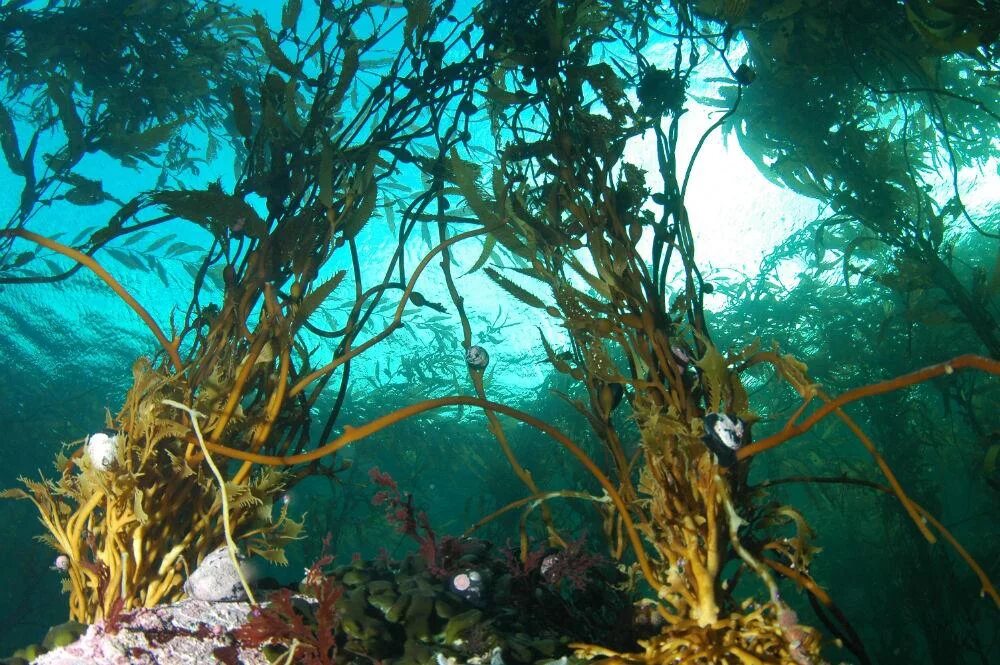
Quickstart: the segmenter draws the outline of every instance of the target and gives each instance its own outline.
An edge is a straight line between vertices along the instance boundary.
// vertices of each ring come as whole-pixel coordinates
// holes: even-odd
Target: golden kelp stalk
[[[310,411],[335,370],[348,367],[352,358],[396,331],[407,297],[418,301],[411,282],[392,326],[354,346],[372,310],[393,287],[389,280],[364,290],[355,239],[375,211],[379,183],[394,173],[379,152],[408,156],[406,145],[434,120],[413,110],[426,108],[423,93],[436,97],[426,80],[418,94],[401,94],[402,83],[388,76],[379,95],[373,95],[346,113],[347,92],[356,86],[361,57],[384,39],[363,10],[346,20],[332,14],[318,18],[325,27],[293,42],[299,49],[295,59],[285,54],[301,11],[301,2],[283,13],[281,32],[273,32],[260,15],[238,19],[238,29],[256,36],[263,69],[258,89],[233,88],[231,95],[235,145],[243,165],[231,194],[215,183],[200,189],[159,189],[133,197],[104,227],[73,248],[16,226],[0,233],[0,237],[32,242],[90,269],[139,315],[158,341],[163,353],[154,360],[139,359],[133,367],[133,384],[118,415],[106,423],[117,445],[107,461],[96,466],[85,453],[59,460],[60,476],[56,481],[25,480],[26,490],[8,490],[4,496],[33,500],[49,534],[44,538],[65,560],[71,617],[89,622],[125,609],[178,599],[186,572],[222,543],[226,517],[245,550],[283,564],[283,546],[300,535],[301,525],[288,517],[285,505],[275,511],[276,497],[304,474],[336,474],[336,466],[315,464],[298,474],[256,469],[251,462],[219,461],[231,514],[222,516],[222,499],[207,468],[187,413],[168,404],[179,404],[205,416],[202,426],[208,450],[231,449],[250,455],[295,455],[310,445]],[[93,256],[114,240],[170,220],[188,220],[211,234],[212,245],[194,276],[193,292],[180,329],[166,335],[153,318]],[[354,297],[341,331],[324,331],[307,321],[343,282],[347,271],[322,271],[340,246],[354,267]],[[319,369],[301,336],[308,324],[313,333],[340,340],[328,363]],[[217,279],[222,301],[202,303],[211,277]],[[447,104],[452,80],[440,78],[438,99]],[[253,197],[264,203],[266,215],[247,201]],[[430,55],[414,55],[414,65]]]
[[[66,557],[72,617],[87,621],[178,597],[184,571],[221,543],[225,517],[248,550],[281,562],[281,547],[301,532],[283,509],[273,518],[275,496],[297,477],[258,468],[299,466],[302,474],[334,474],[320,462],[343,447],[423,411],[455,405],[480,406],[512,467],[530,491],[529,510],[554,498],[587,500],[602,510],[611,553],[621,561],[663,625],[633,653],[579,643],[578,654],[629,663],[815,663],[821,658],[818,631],[801,624],[778,590],[783,577],[835,612],[832,600],[810,576],[813,531],[793,506],[759,506],[746,481],[751,455],[799,435],[824,416],[836,413],[872,453],[893,492],[929,540],[938,532],[953,543],[979,577],[985,592],[1000,604],[992,582],[945,530],[907,495],[872,443],[839,408],[852,400],[965,368],[1000,373],[997,362],[970,356],[829,400],[810,378],[803,362],[755,343],[725,354],[713,341],[702,303],[709,289],[698,269],[685,197],[698,150],[682,176],[676,151],[688,80],[697,65],[699,32],[680,5],[673,68],[661,69],[645,58],[650,24],[659,22],[656,5],[526,1],[481,3],[463,30],[441,30],[450,12],[408,2],[401,56],[347,116],[342,102],[355,87],[363,55],[380,41],[367,35],[376,3],[360,3],[355,14],[322,17],[309,39],[294,38],[298,9],[286,11],[276,37],[258,15],[249,23],[271,65],[257,91],[232,90],[233,118],[246,167],[231,195],[216,184],[199,190],[162,190],[137,197],[80,251],[17,228],[2,233],[52,249],[94,271],[142,318],[164,350],[159,360],[138,360],[122,411],[108,424],[118,435],[114,459],[97,465],[86,454],[60,460],[61,477],[4,493],[35,502],[54,548]],[[329,433],[343,404],[351,360],[399,330],[406,305],[437,308],[413,288],[430,261],[438,256],[467,347],[472,343],[472,328],[450,266],[450,246],[483,235],[486,246],[470,272],[482,269],[498,247],[523,260],[521,269],[483,270],[502,292],[557,321],[568,333],[566,349],[539,342],[554,370],[568,375],[588,397],[570,401],[602,443],[609,464],[602,468],[558,428],[488,398],[480,369],[469,369],[475,394],[416,403],[352,428],[324,445],[312,446],[309,413],[334,373],[341,370],[340,394],[324,429]],[[136,230],[125,223],[153,207],[212,232],[213,246],[197,275],[190,308],[180,333],[169,335],[91,255],[110,240]],[[600,484],[603,496],[541,488],[517,459],[496,414],[510,416],[540,429],[568,450]],[[407,202],[387,278],[365,289],[356,240],[378,204],[379,184],[404,165],[427,184]],[[802,397],[802,405],[778,435],[750,445],[754,416],[740,375],[766,363]],[[479,110],[474,100],[485,102],[499,154],[492,173],[459,156],[458,146],[470,147],[469,118]],[[172,402],[204,415],[205,449],[221,457],[232,511],[226,516],[186,412]],[[351,277],[355,296],[340,331],[322,330],[308,320]],[[439,241],[407,276],[402,258],[416,223],[436,224]],[[626,143],[640,138],[655,145],[660,180],[654,193],[644,171],[624,159]],[[389,324],[363,342],[359,335],[374,308],[389,290],[401,293]],[[472,211],[474,230],[453,235],[446,210],[461,197]],[[339,341],[320,367],[301,334],[308,326],[313,334]],[[218,306],[201,306],[205,274],[214,269],[221,275],[223,297]],[[619,431],[611,415],[623,400],[630,404],[637,434]],[[763,597],[738,598],[736,584],[744,574],[764,586]],[[349,254],[352,273],[324,271],[338,248]],[[620,54],[600,51],[612,36],[636,64],[631,72]],[[410,144],[417,134],[435,138],[430,157]],[[722,422],[730,450],[708,447]],[[559,543],[559,523],[543,512],[548,538]],[[721,14],[739,18],[746,7],[727,2]],[[753,78],[734,74],[737,100]],[[246,201],[251,194],[266,202],[266,218]],[[463,42],[462,58],[452,63],[445,57]],[[799,422],[815,399],[828,402]]]
[[[684,55],[687,41],[697,39],[697,29],[683,18],[676,27],[674,69],[661,70],[643,59],[644,32],[629,28],[652,17],[588,3],[486,3],[476,12],[496,62],[490,80],[491,116],[502,150],[498,167],[485,179],[478,166],[451,155],[449,177],[490,230],[490,238],[531,265],[520,273],[545,285],[553,306],[508,276],[487,269],[487,274],[514,298],[555,318],[571,336],[570,350],[557,353],[543,337],[541,341],[554,368],[585,384],[591,403],[573,402],[605,445],[624,510],[614,500],[619,519],[634,522],[650,552],[635,552],[665,625],[660,636],[645,643],[645,653],[616,655],[621,660],[655,662],[815,662],[821,653],[817,632],[802,626],[780,596],[775,575],[791,579],[829,607],[831,602],[809,575],[812,532],[801,515],[789,506],[755,507],[746,485],[747,464],[737,464],[755,418],[739,376],[747,367],[766,362],[804,398],[800,413],[821,393],[808,377],[804,363],[753,344],[725,356],[714,346],[702,307],[707,288],[697,267],[685,195],[698,150],[682,176],[677,164],[677,136],[684,109],[686,84],[698,60]],[[892,490],[927,537],[933,540],[920,512],[861,430],[834,403],[818,417],[836,411],[875,457]],[[623,159],[626,143],[638,136],[655,143],[661,190],[651,195],[645,172]],[[763,582],[769,597],[755,605],[733,597],[736,575],[722,572],[733,559]],[[612,31],[639,63],[635,74],[604,63],[598,53]],[[640,441],[624,442],[609,416],[624,393],[629,398]],[[721,421],[734,425],[729,455],[714,454],[706,444]],[[980,359],[943,368],[973,367],[997,373],[997,362]],[[676,296],[666,287],[671,269],[684,281]],[[1000,601],[990,582],[963,551],[994,601]],[[583,655],[610,654],[606,649],[581,647]],[[639,103],[635,109],[624,92],[634,86]],[[791,524],[793,536],[780,535],[775,526]],[[756,519],[747,529],[742,518],[753,508]],[[748,85],[752,79],[735,75],[737,87]],[[528,33],[517,27],[525,23],[541,27]],[[617,528],[606,534],[615,544]],[[786,437],[798,432],[790,422]]]
[[[213,383],[194,391],[179,369],[175,341],[165,343],[166,356],[175,362],[156,368],[144,357],[133,364],[133,383],[120,413],[106,425],[115,432],[113,449],[106,460],[96,460],[83,448],[71,458],[56,460],[62,472],[57,482],[22,479],[28,491],[8,490],[3,496],[31,499],[49,533],[42,538],[65,557],[71,619],[90,622],[136,606],[148,607],[178,598],[187,572],[222,542],[221,497],[194,446],[190,427],[178,410],[164,404],[164,400],[190,400],[215,416],[214,426],[231,402],[247,395],[246,382],[270,372],[258,358],[231,354],[215,362]],[[298,537],[302,526],[289,518],[284,504],[274,518],[275,500],[285,488],[288,474],[269,470],[252,477],[237,471],[225,486],[232,509],[227,518],[240,533],[248,551],[281,563],[283,546]],[[20,235],[88,264],[118,292],[127,296],[123,288],[92,259],[52,241],[19,231]],[[241,413],[226,435],[237,441],[266,431],[270,411],[264,410],[264,419],[252,419]],[[167,339],[141,306],[128,295],[127,300],[151,326],[157,339]],[[274,331],[268,325],[258,325],[254,336],[270,340]],[[251,341],[247,349],[264,347]]]

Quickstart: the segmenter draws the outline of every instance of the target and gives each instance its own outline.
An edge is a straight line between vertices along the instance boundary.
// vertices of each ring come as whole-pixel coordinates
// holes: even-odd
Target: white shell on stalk
[[[117,457],[118,443],[118,436],[114,435],[110,436],[102,432],[93,434],[89,437],[85,446],[85,453],[92,467],[105,471],[109,469],[114,463]]]
[[[721,466],[726,467],[732,466],[737,462],[736,452],[746,443],[747,435],[747,430],[744,422],[739,418],[723,413],[708,413],[704,419],[706,433],[703,439],[706,445],[716,456]]]
[[[466,361],[470,368],[478,370],[483,370],[488,366],[490,358],[488,352],[481,346],[474,345],[469,347],[466,353]]]
[[[732,450],[737,450],[741,447],[743,439],[743,424],[739,419],[735,419],[725,414],[718,414],[712,425],[711,430],[722,443]]]
[[[481,573],[474,570],[469,570],[458,573],[451,578],[450,586],[452,591],[468,602],[474,605],[480,604],[483,600],[485,592],[485,582]]]
[[[68,572],[70,566],[70,562],[69,557],[64,554],[59,554],[55,559],[53,565],[49,568],[62,572]]]

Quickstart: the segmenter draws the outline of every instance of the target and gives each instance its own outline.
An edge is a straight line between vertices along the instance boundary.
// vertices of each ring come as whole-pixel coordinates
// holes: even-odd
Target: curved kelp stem
[[[492,410],[484,410],[488,422],[487,429],[496,439],[507,461],[515,475],[536,496],[540,491],[530,471],[521,464],[511,445],[500,421]],[[548,535],[553,544],[559,544],[565,546],[565,542],[559,535],[554,525],[551,514],[546,505],[542,504],[542,514]],[[470,368],[469,372],[477,395],[483,402],[487,402],[483,380],[483,370]],[[527,537],[526,531],[522,530],[521,535],[521,558],[528,556]]]
[[[581,500],[604,504],[610,502],[610,496],[600,497],[584,492],[568,490],[558,490],[556,491],[544,492],[519,499],[508,504],[498,509],[478,520],[464,531],[463,537],[467,537],[476,531],[503,515],[516,509],[529,506],[525,513],[546,502],[557,498]]]
[[[233,538],[233,533],[231,523],[229,502],[225,480],[205,447],[205,442],[197,420],[203,415],[184,405],[172,400],[163,400],[164,404],[181,410],[188,414],[191,420],[194,433],[203,452],[205,459],[217,481],[224,528],[224,534],[230,561],[234,570],[237,574],[247,596],[251,603],[256,604],[256,600],[244,573],[238,555],[238,549]]]
[[[392,319],[382,331],[358,346],[352,348],[332,361],[301,377],[289,390],[289,397],[293,397],[309,386],[318,379],[332,372],[342,365],[385,339],[402,326],[402,314],[414,290],[418,278],[434,256],[452,245],[462,241],[488,232],[490,228],[481,228],[459,234],[441,242],[424,256],[414,270],[402,294]]]
[[[153,334],[170,360],[176,372],[180,373],[184,369],[175,342],[169,340],[152,317],[124,287],[93,258],[75,249],[36,233],[22,229],[0,230],[0,236],[7,237],[18,237],[35,243],[69,258],[87,267],[113,290],[142,320]]]
[[[611,481],[580,447],[556,428],[527,413],[503,404],[469,396],[452,396],[427,400],[404,407],[359,426],[345,426],[343,434],[336,439],[307,453],[287,456],[274,456],[248,452],[228,447],[215,442],[206,442],[206,447],[212,452],[232,458],[272,466],[288,466],[308,463],[330,455],[387,427],[420,413],[450,406],[470,405],[509,416],[534,427],[552,438],[569,451],[602,486],[619,512],[645,578],[654,590],[659,590],[660,584],[647,558],[627,505]]]
[[[737,452],[737,459],[743,460],[779,445],[807,431],[826,416],[847,404],[862,398],[887,393],[943,375],[951,375],[955,370],[976,369],[995,375],[1000,373],[1000,361],[980,356],[968,354],[956,357],[948,361],[934,365],[891,379],[850,390],[827,402],[800,423],[794,423],[794,417],[777,433],[742,448]],[[805,395],[805,402],[795,414],[800,415],[814,395]],[[759,360],[770,354],[761,353]]]
[[[978,578],[982,586],[982,592],[993,599],[998,608],[1000,608],[1000,594],[985,571],[948,529],[928,511],[917,503],[912,502],[912,506],[922,519],[930,523],[956,551]],[[864,487],[892,496],[896,496],[895,491],[891,487],[867,480],[847,477],[816,477],[805,476],[797,477],[780,478],[761,482],[755,486],[762,489],[788,483],[817,484],[833,484]]]

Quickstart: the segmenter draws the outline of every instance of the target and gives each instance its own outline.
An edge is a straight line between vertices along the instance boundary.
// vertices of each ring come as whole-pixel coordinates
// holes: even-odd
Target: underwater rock
[[[222,546],[209,554],[205,558],[190,576],[184,585],[184,591],[192,598],[197,600],[217,602],[227,602],[242,601],[247,599],[240,577],[233,565],[226,546]]]
[[[563,664],[571,642],[592,637],[611,642],[600,626],[619,635],[629,632],[619,622],[629,606],[628,598],[611,584],[615,579],[584,589],[549,583],[536,566],[526,570],[514,551],[501,550],[484,543],[469,542],[460,556],[436,559],[436,565],[447,563],[446,569],[431,567],[415,553],[400,561],[357,561],[335,568],[329,575],[342,592],[333,602],[336,610],[335,640],[339,654],[364,654],[366,659],[406,665],[468,664],[473,665],[527,665],[540,662]],[[89,628],[81,640],[37,661],[44,665],[213,662],[265,665],[268,655],[279,660],[287,653],[287,644],[252,649],[236,640],[232,631],[250,622],[250,605],[243,602],[212,602],[190,599],[174,605],[126,612],[117,620],[114,634],[101,622]],[[242,591],[223,547],[211,553],[196,572],[199,578],[207,571],[230,573],[229,589]],[[319,602],[308,595],[293,595],[294,614],[307,626],[316,626]],[[462,592],[482,584],[481,604],[476,607]],[[343,662],[364,662],[347,656]],[[266,608],[269,604],[266,597],[259,599]]]
[[[91,625],[77,641],[39,656],[34,662],[43,665],[128,665],[138,663],[194,663],[237,662],[247,665],[269,665],[266,657],[257,650],[242,648],[230,633],[247,621],[250,611],[249,603],[214,603],[196,600],[187,600],[150,609],[145,608],[123,613],[116,621],[116,628],[112,633],[102,621]]]

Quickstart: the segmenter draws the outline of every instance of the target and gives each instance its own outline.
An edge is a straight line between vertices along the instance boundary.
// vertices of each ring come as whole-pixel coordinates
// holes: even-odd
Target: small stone
[[[205,558],[190,576],[184,585],[184,591],[192,598],[197,600],[219,602],[229,602],[242,601],[248,599],[238,573],[232,564],[227,547],[223,546],[208,554]]]

